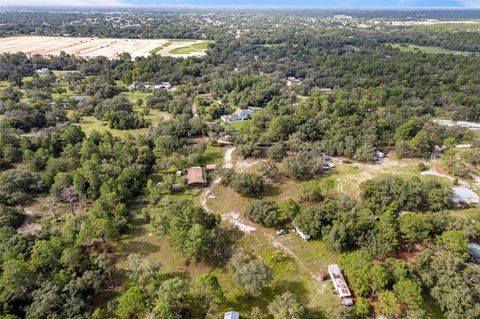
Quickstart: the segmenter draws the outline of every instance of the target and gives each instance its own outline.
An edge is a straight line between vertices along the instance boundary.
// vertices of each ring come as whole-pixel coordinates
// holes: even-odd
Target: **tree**
[[[271,180],[275,180],[277,178],[279,171],[275,163],[268,161],[263,161],[261,166],[260,171],[263,177],[267,178]]]
[[[360,319],[368,318],[370,314],[371,310],[371,306],[367,299],[366,299],[362,297],[358,297],[355,303],[354,310],[354,314],[355,318]]]
[[[414,244],[421,241],[425,240],[428,236],[432,227],[425,215],[413,213],[407,213],[400,216],[399,221],[399,228],[401,233],[401,237],[404,242],[408,247],[409,252]]]
[[[386,290],[388,291],[380,292],[378,295],[378,301],[377,305],[376,310],[377,313],[388,318],[394,317],[398,315],[400,312],[400,306],[399,301],[395,294],[393,292]]]
[[[35,274],[29,267],[26,262],[20,259],[11,259],[3,261],[2,268],[3,271],[0,277],[0,302],[4,303],[8,303],[16,301],[25,301],[29,299],[36,280]]]
[[[212,314],[218,311],[219,307],[224,300],[224,295],[222,291],[217,277],[210,273],[204,275],[197,278],[194,284],[193,289],[193,294],[198,301],[200,312],[202,317],[208,314]]]
[[[287,148],[284,142],[278,142],[276,143],[275,143],[267,149],[267,156],[271,159],[276,161],[280,161],[284,159],[287,155]]]
[[[245,213],[246,217],[255,222],[268,227],[274,227],[280,223],[280,213],[275,202],[267,200],[255,200],[250,203],[247,207]]]
[[[185,241],[183,250],[184,256],[195,261],[204,260],[213,245],[213,235],[211,231],[207,229],[203,226],[199,224],[194,224],[189,230]]]
[[[366,296],[370,294],[372,297],[376,292],[378,290],[382,290],[387,286],[389,279],[386,269],[381,265],[373,262],[372,257],[365,251],[360,250],[350,253],[342,254],[340,257],[340,264],[351,286],[356,293],[362,296]]]
[[[279,213],[278,219],[280,223],[283,223],[290,222],[293,220],[300,210],[300,206],[293,199],[289,198],[285,199],[286,200],[281,201],[277,204],[277,208]]]
[[[453,254],[455,256],[464,259],[468,257],[468,242],[461,230],[447,230],[437,237],[437,244],[448,252]]]
[[[264,185],[262,177],[255,174],[247,173],[235,173],[230,185],[234,190],[244,196],[252,197],[253,196],[257,196],[261,194],[264,189]]]
[[[149,260],[140,254],[138,253],[133,253],[127,256],[127,271],[128,277],[142,287],[142,290],[146,288],[147,284],[154,280],[160,268],[159,266],[154,264]]]
[[[141,316],[147,312],[147,296],[145,292],[141,288],[137,286],[133,286],[122,294],[119,300],[118,306],[116,310],[116,315],[123,319],[129,319],[133,317]]]
[[[421,317],[422,309],[424,305],[423,297],[421,288],[414,282],[408,279],[403,280],[399,281],[393,286],[393,291],[397,296],[404,309],[407,314],[411,313],[416,315],[415,317]]]
[[[272,279],[272,272],[271,268],[265,265],[262,261],[255,259],[246,262],[242,262],[235,266],[234,279],[235,283],[246,291],[250,295],[256,296],[261,294],[262,289],[271,283]]]
[[[375,148],[372,144],[368,143],[365,143],[357,149],[353,158],[358,161],[365,162],[373,162],[375,159]]]
[[[284,294],[275,297],[273,301],[267,306],[274,319],[289,319],[293,318],[300,319],[304,318],[306,312],[304,306],[300,303],[295,295],[289,292],[285,292]]]
[[[187,286],[185,281],[180,278],[176,277],[162,282],[157,292],[157,297],[155,301],[154,312],[156,314],[163,319],[171,319],[175,318],[179,316],[182,310],[185,305],[185,300],[187,296]]]

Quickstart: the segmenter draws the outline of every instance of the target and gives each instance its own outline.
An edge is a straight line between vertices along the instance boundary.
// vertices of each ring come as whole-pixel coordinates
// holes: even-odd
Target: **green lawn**
[[[240,131],[242,130],[250,124],[251,120],[247,120],[243,121],[238,121],[229,123],[233,128]]]
[[[203,52],[207,50],[208,48],[209,43],[211,43],[211,41],[202,41],[204,42],[200,42],[192,44],[188,46],[176,48],[169,51],[169,53],[174,54],[190,54],[196,52]]]
[[[456,54],[469,55],[474,53],[472,52],[451,50],[438,47],[426,46],[422,46],[410,44],[403,44],[396,43],[392,44],[387,44],[389,45],[393,48],[398,49],[403,52],[420,52],[430,54]]]
[[[5,88],[10,86],[10,83],[9,82],[4,80],[5,81],[0,81],[0,88]]]
[[[124,138],[130,135],[136,136],[137,135],[147,134],[149,132],[149,128],[145,128],[129,130],[110,129],[107,124],[97,119],[93,116],[85,116],[80,124],[77,124],[80,126],[87,136],[91,134],[94,130],[101,132],[109,131],[113,136],[122,137]]]

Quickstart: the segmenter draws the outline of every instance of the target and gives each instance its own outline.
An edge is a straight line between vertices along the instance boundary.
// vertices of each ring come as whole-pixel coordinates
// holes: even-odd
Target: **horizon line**
[[[0,9],[11,8],[82,8],[94,8],[98,9],[105,8],[111,9],[112,8],[199,8],[220,9],[233,8],[237,9],[242,8],[246,9],[251,8],[264,8],[273,9],[277,8],[282,9],[315,9],[366,10],[442,10],[446,9],[453,10],[480,10],[480,7],[476,6],[469,7],[463,6],[441,6],[437,7],[429,6],[339,6],[291,5],[198,5],[180,4],[176,5],[172,4],[156,4],[147,5],[141,4],[123,3],[121,4],[118,3],[110,5],[81,5],[77,4],[67,5],[69,4],[53,5],[32,4],[24,5],[0,5]]]

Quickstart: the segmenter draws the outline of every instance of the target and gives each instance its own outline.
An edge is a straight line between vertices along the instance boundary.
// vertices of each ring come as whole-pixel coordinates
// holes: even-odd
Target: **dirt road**
[[[258,232],[262,234],[266,237],[273,247],[281,249],[295,260],[301,269],[307,273],[316,281],[321,281],[321,278],[308,268],[300,258],[290,249],[276,238],[272,233],[272,231],[253,223],[249,220],[243,217],[240,212],[221,213],[221,219],[233,225],[246,234],[249,234],[253,232]],[[213,213],[213,210],[208,207],[207,203],[208,197],[213,194],[212,190],[214,186],[220,182],[220,178],[218,176],[213,182],[209,188],[208,188],[201,194],[200,201],[202,208],[209,213]],[[233,153],[236,148],[234,147],[227,147],[224,156],[224,161],[223,168],[234,168],[233,157]],[[243,168],[251,166],[251,163],[236,163],[235,167]]]

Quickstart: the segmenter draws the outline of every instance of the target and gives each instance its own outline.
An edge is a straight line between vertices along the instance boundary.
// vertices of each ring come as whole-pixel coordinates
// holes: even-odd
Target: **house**
[[[477,244],[473,242],[470,242],[468,245],[468,251],[472,261],[478,264],[480,264],[480,245]]]
[[[213,164],[210,164],[206,165],[206,171],[209,172],[215,171],[217,169],[217,165]]]
[[[306,234],[303,232],[297,227],[294,228],[295,230],[303,240],[307,241],[311,239],[311,236],[307,234]]]
[[[190,187],[199,187],[206,186],[207,184],[207,180],[205,172],[203,168],[201,167],[192,167],[187,170],[187,177],[186,175],[187,182],[187,186]]]
[[[458,204],[470,204],[475,203],[475,204],[480,202],[480,197],[471,189],[467,187],[463,186],[455,186],[457,187],[453,187],[453,197],[452,199],[453,203]]]
[[[352,306],[353,304],[352,296],[347,284],[344,278],[338,265],[336,264],[329,264],[328,267],[328,272],[333,283],[335,290],[342,302],[346,306]]]
[[[255,107],[250,107],[250,106],[245,109],[242,109],[238,108],[235,112],[228,115],[224,115],[220,118],[225,122],[231,122],[242,121],[250,119],[252,114],[260,109],[261,108]]]
[[[49,69],[47,68],[41,68],[34,71],[38,74],[44,74],[49,72]]]
[[[239,313],[234,311],[230,311],[225,313],[224,314],[224,319],[239,319],[240,317]]]
[[[292,77],[288,77],[287,80],[293,83],[301,84],[304,80],[304,78],[298,77],[300,78]]]
[[[81,102],[86,100],[86,97],[84,96],[74,95],[76,96],[72,96],[72,99],[76,101],[77,102]]]
[[[170,82],[163,82],[160,84],[156,84],[154,87],[154,89],[171,89],[172,86]]]
[[[182,175],[182,171],[181,170],[177,170],[176,172],[176,176],[179,177],[183,176]]]
[[[321,88],[319,91],[323,93],[330,93],[332,92],[332,88],[324,87],[325,88]]]

